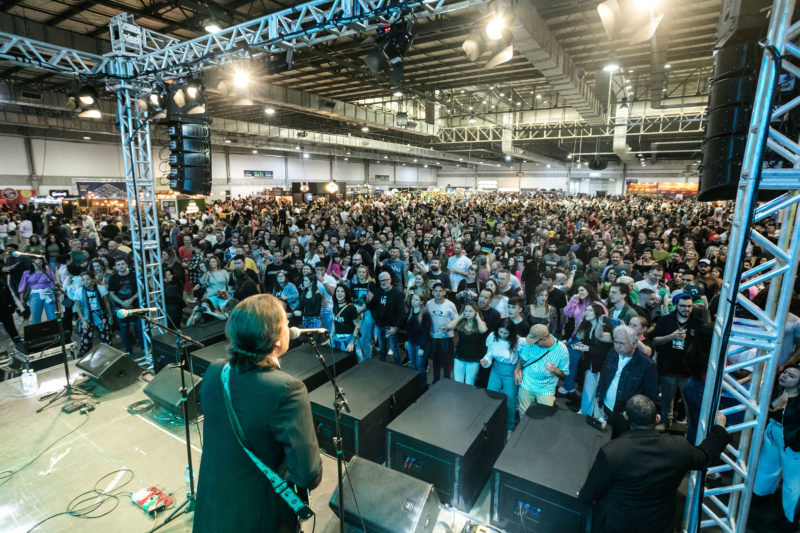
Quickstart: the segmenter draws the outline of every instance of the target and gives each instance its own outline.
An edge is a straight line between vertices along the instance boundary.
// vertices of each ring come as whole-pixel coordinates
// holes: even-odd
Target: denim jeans
[[[695,444],[698,426],[699,422],[699,418],[705,386],[704,382],[691,376],[683,387],[683,396],[686,406],[688,421],[687,438],[690,443]]]
[[[600,413],[598,410],[596,398],[596,394],[600,373],[591,372],[590,370],[587,370],[584,378],[584,384],[581,397],[581,406],[578,414],[593,416],[597,415],[599,417]]]
[[[501,363],[494,361],[492,365],[488,383],[487,390],[496,392],[500,392],[506,395],[507,418],[506,423],[508,431],[513,429],[516,421],[518,386],[514,381],[514,364]]]
[[[584,353],[568,346],[569,360],[569,374],[564,378],[563,387],[569,392],[573,392],[575,388],[575,384],[578,372],[579,364],[583,354]]]
[[[453,362],[453,338],[430,338],[430,352],[429,356],[433,359],[433,383],[438,382],[441,377],[450,378]]]
[[[370,311],[368,310],[363,313],[361,320],[360,337],[357,341],[361,349],[356,351],[359,358],[359,362],[372,357],[372,353],[373,333],[375,324]]]
[[[681,395],[683,398],[683,389],[687,381],[687,378],[665,376],[661,376],[659,380],[661,393],[661,419],[663,424],[668,425],[672,422],[673,414],[673,404],[676,393],[680,390]],[[684,404],[686,403],[684,397]]]
[[[344,351],[347,351],[347,347],[354,338],[353,334],[346,335],[335,334],[331,336],[331,343],[334,348]]]
[[[479,362],[469,362],[456,358],[454,361],[453,380],[459,382],[474,385],[476,376],[479,368]]]
[[[333,314],[332,309],[328,309],[322,308],[320,312],[320,317],[322,321],[322,327],[326,328],[329,332],[333,333],[333,318],[334,318]]]
[[[392,349],[393,355],[394,363],[401,366],[402,360],[402,355],[400,351],[399,342],[397,333],[390,335],[388,333],[389,327],[383,326],[377,326],[378,336],[378,341],[380,353],[380,360],[385,362],[388,353],[388,349]]]
[[[784,445],[783,426],[774,420],[770,420],[765,431],[763,443],[760,452],[753,490],[756,495],[763,496],[776,492],[781,476],[783,476],[782,503],[785,516],[790,522],[794,522],[797,504],[800,499],[800,452],[796,452]]]
[[[427,368],[428,344],[414,344],[410,342],[406,342],[406,349],[413,368],[413,369],[426,374]]]
[[[123,319],[117,318],[116,320],[120,332],[120,336],[125,353],[132,353],[133,347],[133,343],[136,339],[141,340],[142,334],[142,327],[141,320],[137,318],[127,318]],[[132,325],[135,338],[131,336],[130,329]]]
[[[43,309],[48,320],[53,320],[55,317],[55,305],[54,296],[50,296],[50,302],[45,302],[37,292],[31,292],[28,302],[31,311],[30,324],[36,324],[41,322],[42,313]]]

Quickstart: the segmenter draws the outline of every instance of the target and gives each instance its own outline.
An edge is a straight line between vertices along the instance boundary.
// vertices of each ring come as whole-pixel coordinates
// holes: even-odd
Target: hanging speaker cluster
[[[170,189],[186,194],[200,195],[208,195],[211,191],[210,131],[207,123],[194,124],[180,123],[173,123],[168,126],[170,157],[169,161],[170,167]]]

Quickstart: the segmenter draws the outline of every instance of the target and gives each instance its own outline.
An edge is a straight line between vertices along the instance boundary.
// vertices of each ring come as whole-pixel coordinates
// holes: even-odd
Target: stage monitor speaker
[[[126,387],[136,381],[142,370],[135,361],[120,351],[106,344],[100,344],[85,355],[77,363],[77,367],[108,390],[113,391]]]
[[[588,532],[591,525],[591,507],[576,499],[599,449],[610,440],[610,433],[601,431],[586,423],[584,416],[559,408],[534,404],[526,412],[494,465],[492,475],[490,517],[491,523],[511,533],[538,532]]]
[[[156,374],[144,389],[144,393],[156,404],[162,407],[178,417],[183,417],[180,389],[181,385],[181,371],[179,366],[169,365]],[[203,379],[186,371],[185,379],[187,391],[187,405],[190,421],[202,413],[196,393]]]
[[[344,514],[344,522],[362,531],[362,517],[366,533],[431,533],[438,519],[440,504],[435,488],[431,484],[356,456],[348,463],[343,481],[344,496],[343,500]],[[329,505],[337,516],[343,517],[338,506],[338,487],[333,493]]]

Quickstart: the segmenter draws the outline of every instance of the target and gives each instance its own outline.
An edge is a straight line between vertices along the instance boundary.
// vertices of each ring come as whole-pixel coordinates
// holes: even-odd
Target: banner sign
[[[75,183],[78,189],[78,197],[83,198],[118,199],[127,199],[126,186],[125,181],[107,182],[96,182],[80,181]]]
[[[269,170],[244,170],[244,177],[253,177],[273,179],[273,171]]]
[[[69,190],[56,190],[54,189],[49,191],[49,196],[52,198],[65,198],[69,196]]]
[[[390,176],[388,175],[378,175],[376,174],[374,178],[377,181],[388,181],[390,180]]]

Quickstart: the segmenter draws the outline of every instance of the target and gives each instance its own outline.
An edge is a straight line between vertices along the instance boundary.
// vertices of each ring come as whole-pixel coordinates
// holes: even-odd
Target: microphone
[[[28,253],[16,251],[15,251],[10,254],[14,257],[27,257],[44,258],[45,256],[40,254]]]
[[[144,313],[157,312],[161,310],[156,307],[152,308],[125,309],[118,309],[116,313],[118,318],[125,318],[133,314],[140,314]]]
[[[290,339],[296,339],[302,336],[307,335],[321,334],[326,336],[330,335],[327,329],[323,328],[302,328],[290,327]]]

